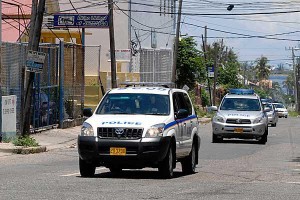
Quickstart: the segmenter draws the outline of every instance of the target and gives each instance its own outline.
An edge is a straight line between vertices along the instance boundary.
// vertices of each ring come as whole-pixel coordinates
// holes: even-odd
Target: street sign
[[[213,76],[214,78],[214,66],[208,66],[207,69],[208,73],[208,77],[212,78]]]
[[[46,53],[40,52],[29,50],[27,56],[26,65],[26,69],[27,71],[36,72],[41,72],[43,69],[43,65],[46,57]]]
[[[60,13],[56,13],[58,14],[54,14],[54,28],[108,28],[109,26],[109,19],[108,14],[76,14]]]
[[[116,49],[115,52],[116,61],[119,62],[130,62],[130,60],[131,50],[129,49]],[[108,62],[111,62],[110,58],[109,60],[108,58]],[[109,57],[109,54],[106,55]]]

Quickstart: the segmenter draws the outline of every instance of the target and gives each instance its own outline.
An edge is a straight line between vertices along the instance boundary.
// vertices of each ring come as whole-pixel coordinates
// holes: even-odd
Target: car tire
[[[196,151],[195,144],[193,143],[191,151],[189,155],[190,156],[188,156],[181,161],[182,167],[182,172],[185,174],[194,174],[196,169],[196,154],[197,156]]]
[[[174,162],[173,158],[174,158],[172,146],[170,145],[168,152],[165,158],[164,159],[159,165],[158,169],[160,174],[162,178],[164,178],[168,179],[173,177],[173,162]]]
[[[261,138],[258,142],[260,143],[258,144],[266,144],[268,135],[268,131],[266,130],[264,134],[263,134]]]
[[[86,161],[81,159],[80,157],[79,159],[79,163],[80,175],[83,177],[93,177],[95,173],[96,166],[94,164],[86,162]]]
[[[223,138],[218,138],[217,135],[216,136],[213,132],[212,137],[212,143],[218,143],[223,141]]]

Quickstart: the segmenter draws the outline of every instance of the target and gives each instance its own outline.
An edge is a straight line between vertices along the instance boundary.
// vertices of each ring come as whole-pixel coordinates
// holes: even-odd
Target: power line
[[[290,11],[283,11],[265,12],[247,13],[184,13],[183,11],[182,15],[193,16],[242,16],[259,15],[272,15],[281,14],[296,13],[300,13],[300,10],[292,10]],[[159,14],[162,12],[156,11],[139,10],[125,9],[120,9],[124,11],[125,11],[141,13],[148,13]],[[179,14],[176,12],[164,12],[164,14]]]

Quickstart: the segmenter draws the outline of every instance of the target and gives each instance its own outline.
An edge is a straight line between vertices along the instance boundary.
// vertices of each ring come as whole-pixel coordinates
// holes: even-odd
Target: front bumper
[[[288,112],[277,112],[279,118],[280,117],[287,117],[288,116]]]
[[[223,123],[213,122],[212,124],[213,134],[219,137],[226,138],[232,138],[251,139],[256,139],[262,136],[265,132],[267,128],[267,125],[263,123],[251,124],[233,124]]]
[[[78,152],[81,159],[86,160],[93,163],[97,166],[103,166],[107,167],[116,166],[123,168],[134,168],[153,167],[157,167],[158,163],[164,159],[166,155],[171,141],[171,137],[149,138],[145,138],[134,140],[110,139],[102,139],[92,136],[78,136]],[[126,155],[122,156],[114,156],[110,155],[110,147],[121,147],[126,148]]]

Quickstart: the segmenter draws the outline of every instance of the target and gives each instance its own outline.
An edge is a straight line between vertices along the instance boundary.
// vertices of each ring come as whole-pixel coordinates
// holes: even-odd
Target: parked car
[[[113,173],[118,173],[125,169],[132,169],[148,167],[157,168],[163,177],[167,178],[171,178],[177,162],[181,162],[183,172],[189,174],[194,173],[198,159],[198,154],[200,146],[199,123],[195,111],[188,94],[185,90],[171,88],[157,87],[127,87],[123,88],[118,88],[108,91],[99,104],[94,113],[86,109],[85,114],[90,117],[83,123],[80,135],[78,137],[79,167],[81,176],[85,177],[89,177],[94,175],[96,167],[101,166],[107,167]]]
[[[287,118],[288,116],[288,111],[286,107],[281,103],[273,103],[274,107],[275,105],[275,110],[277,113],[279,118],[283,117]]]
[[[267,142],[268,130],[268,120],[266,112],[270,110],[264,111],[259,96],[253,92],[255,90],[241,89],[232,89],[229,93],[224,96],[219,107],[213,106],[212,110],[217,111],[212,121],[212,142],[215,143],[220,142],[225,138],[253,139],[257,139],[259,143],[264,144]]]
[[[278,120],[278,115],[276,111],[275,110],[275,106],[271,103],[264,103],[263,106],[266,111],[266,109],[270,111],[266,112],[268,119],[268,125],[269,123],[272,127],[276,127]]]

